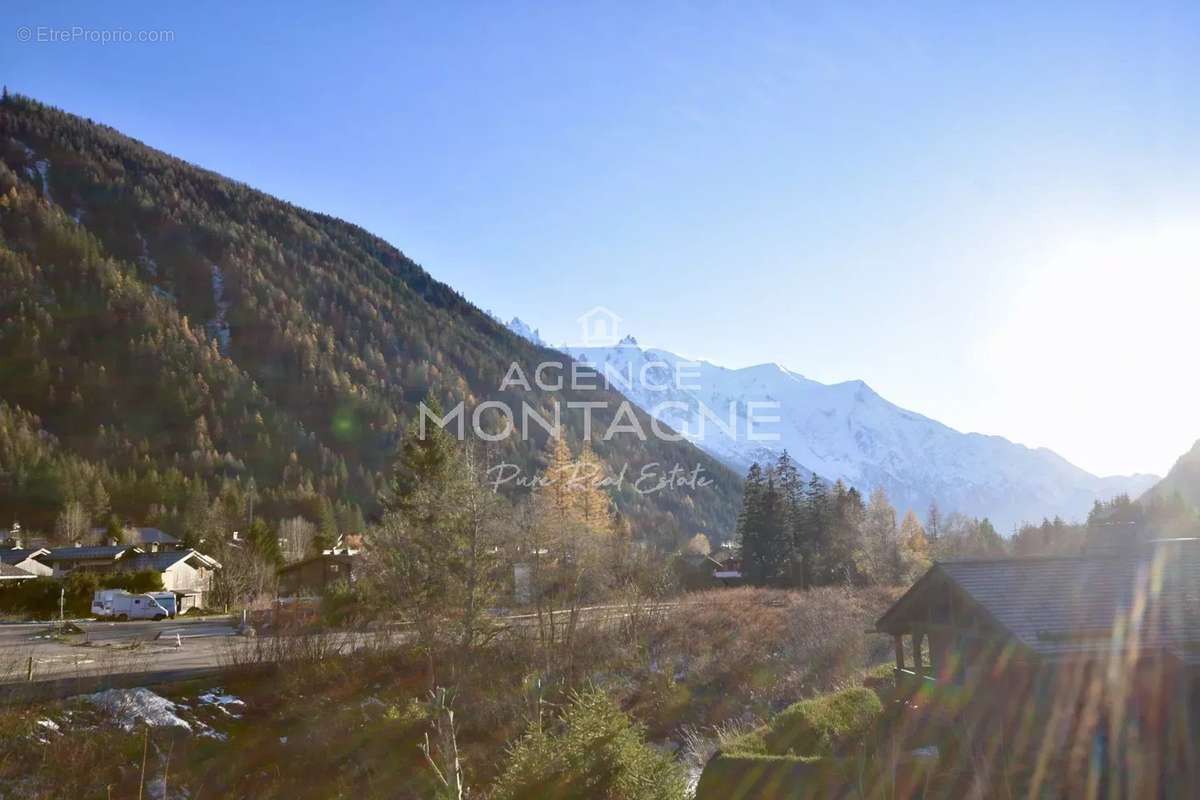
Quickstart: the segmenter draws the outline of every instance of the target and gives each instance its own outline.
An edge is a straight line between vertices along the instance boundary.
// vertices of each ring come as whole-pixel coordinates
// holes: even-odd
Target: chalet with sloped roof
[[[975,738],[970,747],[1004,748],[1009,761],[1029,761],[1029,774],[1066,782],[1068,794],[1084,796],[1088,786],[1125,786],[1125,796],[1187,796],[1200,787],[1200,757],[1194,744],[1200,737],[1200,540],[1155,541],[1126,549],[1068,557],[965,561],[936,564],[877,621],[877,630],[893,637],[898,701],[907,707],[913,732]]]
[[[19,569],[34,576],[50,576],[53,572],[52,567],[44,560],[50,551],[42,547],[28,548],[13,547],[0,549],[0,563]]]
[[[130,545],[118,545],[78,546],[51,549],[44,557],[44,561],[52,567],[54,577],[62,577],[75,570],[82,569],[100,573],[116,572],[127,568],[131,557],[142,552],[138,547]]]
[[[211,591],[214,572],[222,566],[214,559],[193,549],[157,549],[157,545],[151,545],[152,551],[133,555],[125,568],[133,571],[152,570],[160,573],[164,589],[176,595],[179,612],[184,612],[194,607],[205,607]]]

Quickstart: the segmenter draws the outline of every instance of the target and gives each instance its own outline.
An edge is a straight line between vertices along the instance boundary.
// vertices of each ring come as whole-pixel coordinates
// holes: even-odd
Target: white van
[[[130,620],[147,619],[160,620],[172,615],[170,611],[149,594],[132,594],[124,590],[116,589],[96,590],[93,599],[91,611],[94,616],[111,618],[118,620]]]

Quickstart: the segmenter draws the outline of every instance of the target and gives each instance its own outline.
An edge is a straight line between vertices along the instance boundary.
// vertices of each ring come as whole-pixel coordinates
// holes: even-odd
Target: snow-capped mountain
[[[1157,480],[1151,475],[1099,477],[1075,466],[1047,448],[1032,449],[1000,437],[962,432],[888,402],[860,380],[826,385],[771,363],[736,370],[689,360],[664,350],[642,348],[629,336],[615,347],[566,348],[567,354],[604,372],[611,384],[653,416],[682,433],[711,454],[739,470],[786,449],[800,465],[830,480],[840,479],[864,492],[881,485],[899,509],[911,508],[923,515],[933,499],[943,510],[988,517],[1005,534],[1023,521],[1040,521],[1044,516],[1082,519],[1095,501],[1124,492],[1137,497]]]
[[[541,346],[547,346],[547,344],[542,338],[538,329],[533,328],[518,317],[514,317],[509,323],[504,323],[509,330],[534,344]]]

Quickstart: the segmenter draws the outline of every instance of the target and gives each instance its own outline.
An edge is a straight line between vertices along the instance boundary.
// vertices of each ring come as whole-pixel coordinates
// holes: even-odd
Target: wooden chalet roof
[[[1041,658],[1056,658],[1079,652],[1101,652],[1113,649],[1167,650],[1190,664],[1200,664],[1200,541],[1181,540],[1155,543],[1125,552],[1088,556],[946,562],[937,564],[877,622],[878,629],[892,634],[922,623],[926,603],[921,600],[935,586],[948,583],[969,601],[1004,636],[1010,637]]]

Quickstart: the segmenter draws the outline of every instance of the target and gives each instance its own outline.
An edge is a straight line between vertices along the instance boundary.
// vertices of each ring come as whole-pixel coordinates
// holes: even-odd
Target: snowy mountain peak
[[[536,345],[544,347],[547,346],[546,342],[541,338],[539,330],[532,327],[519,318],[514,316],[505,326],[512,332]]]
[[[840,479],[864,492],[881,485],[899,508],[912,508],[922,513],[935,499],[942,508],[991,519],[1005,533],[1023,521],[1036,521],[1045,516],[1083,517],[1096,499],[1106,499],[1122,491],[1137,496],[1154,482],[1153,476],[1098,477],[1074,466],[1050,450],[1031,449],[998,436],[964,433],[889,402],[860,379],[826,385],[770,362],[736,370],[683,358],[667,351],[640,347],[631,336],[614,347],[567,348],[568,355],[603,370],[633,402],[735,469],[745,470],[751,462],[769,459],[786,449],[800,465],[830,480]]]

